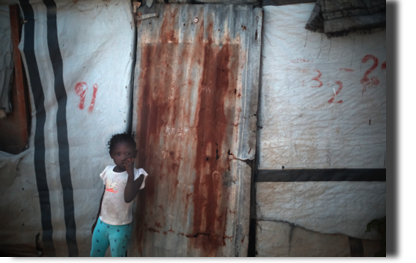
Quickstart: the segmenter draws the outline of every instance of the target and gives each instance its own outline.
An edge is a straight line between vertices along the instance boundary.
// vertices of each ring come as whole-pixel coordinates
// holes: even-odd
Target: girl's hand
[[[124,163],[124,165],[126,169],[126,171],[132,171],[134,167],[134,159],[132,158],[128,158]]]

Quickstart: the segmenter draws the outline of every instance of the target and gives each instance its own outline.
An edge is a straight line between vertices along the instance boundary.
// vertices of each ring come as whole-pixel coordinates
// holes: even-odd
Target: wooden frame
[[[12,113],[7,114],[6,118],[0,120],[0,150],[14,154],[17,154],[25,150],[28,144],[30,121],[30,103],[28,91],[28,87],[20,53],[18,46],[20,41],[21,29],[21,21],[18,4],[9,6],[11,31],[11,35],[13,47],[13,56],[15,68],[14,67],[13,81],[13,85],[11,93],[12,107]]]

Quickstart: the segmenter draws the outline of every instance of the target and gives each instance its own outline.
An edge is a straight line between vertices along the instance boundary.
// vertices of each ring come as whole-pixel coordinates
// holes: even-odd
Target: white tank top
[[[104,222],[111,225],[123,225],[131,223],[133,219],[132,216],[132,209],[134,201],[127,203],[124,200],[124,192],[128,177],[127,171],[121,172],[113,172],[115,165],[112,166],[107,166],[104,170],[100,175],[106,187],[102,203],[101,211],[100,215],[100,219]],[[140,168],[138,169],[134,168],[134,180],[136,180],[142,173],[144,176],[143,182],[140,188],[141,189],[145,188],[145,181],[148,175],[144,169]]]

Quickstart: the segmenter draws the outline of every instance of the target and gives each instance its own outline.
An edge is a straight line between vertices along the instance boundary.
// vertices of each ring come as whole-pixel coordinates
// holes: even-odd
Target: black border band
[[[386,181],[386,168],[380,169],[305,169],[261,170],[257,170],[256,182],[295,182],[318,181]]]
[[[24,25],[24,42],[23,51],[27,63],[29,79],[30,83],[36,111],[36,124],[34,138],[34,163],[36,180],[39,196],[42,230],[42,242],[44,247],[52,257],[55,255],[55,250],[52,238],[53,230],[51,216],[50,198],[46,175],[45,154],[45,147],[44,130],[46,119],[46,114],[44,106],[44,100],[45,100],[34,48],[35,28],[34,11],[28,0],[20,0],[20,5],[24,15],[26,22]]]
[[[316,3],[316,0],[262,0],[262,6],[275,6],[290,5],[306,3]]]
[[[74,215],[74,209],[73,188],[71,179],[70,168],[68,134],[66,116],[67,95],[63,79],[63,63],[58,40],[56,13],[56,3],[52,0],[43,0],[44,3],[47,9],[47,39],[50,57],[53,69],[55,81],[54,82],[54,86],[56,98],[58,105],[56,120],[59,151],[59,158],[60,176],[63,192],[64,214],[66,229],[66,239],[68,247],[69,256],[78,256],[78,249],[76,239],[76,227]]]

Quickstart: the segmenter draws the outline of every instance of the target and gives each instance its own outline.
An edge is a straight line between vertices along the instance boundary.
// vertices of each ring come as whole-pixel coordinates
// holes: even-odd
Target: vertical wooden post
[[[14,71],[13,80],[13,85],[11,91],[11,97],[12,111],[8,113],[6,118],[0,120],[0,150],[14,154],[17,154],[23,151],[28,143],[29,134],[28,130],[30,125],[30,111],[28,111],[30,108],[29,95],[20,53],[18,46],[20,41],[20,33],[21,29],[19,9],[18,5],[9,5],[9,11],[11,31],[11,40],[13,48]]]
[[[18,126],[20,127],[19,132],[19,136],[23,145],[26,146],[28,138],[27,105],[29,105],[26,101],[27,96],[25,94],[23,68],[22,61],[19,48],[18,47],[20,40],[20,18],[19,9],[18,5],[9,5],[10,20],[11,30],[11,34],[13,49],[13,56],[15,68],[14,75],[14,86],[17,103],[14,105],[16,114],[17,122]]]

